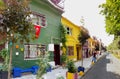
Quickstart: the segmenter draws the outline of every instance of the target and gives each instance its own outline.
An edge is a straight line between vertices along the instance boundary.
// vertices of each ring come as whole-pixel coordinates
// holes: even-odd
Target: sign
[[[54,44],[48,44],[48,51],[54,51]]]

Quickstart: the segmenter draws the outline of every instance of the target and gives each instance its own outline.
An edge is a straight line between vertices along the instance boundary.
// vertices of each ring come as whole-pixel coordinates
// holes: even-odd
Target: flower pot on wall
[[[66,75],[66,79],[78,79],[78,74],[77,73],[73,73],[67,72]]]
[[[16,45],[16,49],[20,48],[19,47],[19,45]]]
[[[24,50],[24,48],[20,48],[21,52],[25,51]]]

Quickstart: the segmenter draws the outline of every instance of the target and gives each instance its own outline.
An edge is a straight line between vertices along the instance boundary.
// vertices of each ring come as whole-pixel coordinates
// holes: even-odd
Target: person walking
[[[92,64],[96,63],[97,58],[96,57],[96,53],[97,55],[96,50],[93,54],[92,60]]]

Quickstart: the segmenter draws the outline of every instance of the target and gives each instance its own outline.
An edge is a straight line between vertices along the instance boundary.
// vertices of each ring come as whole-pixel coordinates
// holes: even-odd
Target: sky
[[[105,31],[105,20],[104,16],[100,14],[100,12],[101,8],[98,8],[99,5],[106,2],[104,1],[106,0],[65,0],[64,5],[64,10],[65,12],[61,15],[65,17],[73,23],[80,26],[81,25],[83,25],[80,22],[80,21],[83,16],[84,22],[84,27],[88,29],[89,32],[91,37],[94,36],[96,36],[98,40],[101,39],[105,46],[107,46],[111,43],[112,43],[114,36],[110,35],[108,35]]]

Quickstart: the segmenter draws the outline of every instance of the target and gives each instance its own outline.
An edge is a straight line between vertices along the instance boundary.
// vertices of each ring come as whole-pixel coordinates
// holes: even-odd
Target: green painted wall
[[[47,22],[47,26],[46,27],[41,29],[41,32],[39,38],[33,41],[31,41],[31,44],[44,44],[49,45],[47,44],[51,43],[51,37],[56,38],[60,38],[60,30],[61,16],[61,12],[56,9],[50,4],[47,2],[45,1],[47,0],[32,0],[31,4],[30,5],[31,10],[37,12],[41,14],[44,14],[46,18]],[[13,67],[17,67],[26,68],[31,67],[31,66],[36,64],[36,60],[24,60],[24,51],[22,52],[21,53],[20,48],[24,48],[25,47],[21,44],[19,43],[15,43],[19,45],[19,49],[16,49],[14,44],[13,52],[13,56],[12,65]],[[54,44],[58,44],[61,42],[58,40],[54,39],[53,42]],[[19,55],[17,56],[16,57],[15,52],[19,52]]]

